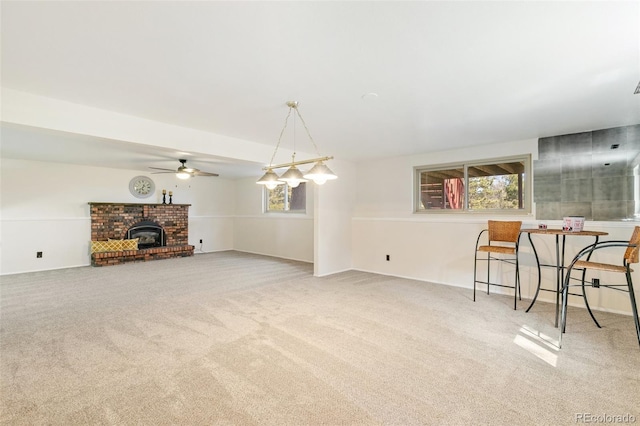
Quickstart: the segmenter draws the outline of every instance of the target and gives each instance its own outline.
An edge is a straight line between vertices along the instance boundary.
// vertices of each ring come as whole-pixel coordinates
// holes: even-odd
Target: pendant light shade
[[[279,179],[278,175],[274,172],[272,168],[268,168],[267,172],[257,181],[258,184],[262,184],[266,186],[269,190],[275,189],[279,185],[286,183],[280,180]]]
[[[293,188],[298,187],[301,182],[307,182],[308,180],[303,175],[301,171],[294,165],[293,165],[280,177],[279,181],[286,182],[289,186]]]
[[[298,187],[300,183],[305,182],[311,179],[318,185],[322,185],[328,180],[333,180],[338,178],[323,162],[333,159],[333,157],[321,157],[316,144],[310,134],[305,122],[298,109],[298,101],[290,101],[286,103],[289,109],[284,126],[281,131],[279,139],[270,161],[269,166],[262,168],[267,172],[256,183],[265,185],[268,189],[273,189],[280,184],[286,183],[293,188]],[[309,138],[319,158],[305,160],[299,161],[295,161],[295,119],[296,115],[300,119]],[[278,150],[290,116],[292,111],[295,111],[294,120],[294,136],[293,134],[294,150],[291,162],[278,165],[273,165],[273,161]],[[303,173],[295,166],[305,164],[311,164],[316,163],[308,173]],[[288,167],[288,170],[280,177],[272,170]]]
[[[328,180],[332,180],[337,179],[337,175],[336,175],[325,165],[323,161],[318,161],[305,175],[304,173],[304,178],[313,180],[316,184],[320,185],[324,184]]]

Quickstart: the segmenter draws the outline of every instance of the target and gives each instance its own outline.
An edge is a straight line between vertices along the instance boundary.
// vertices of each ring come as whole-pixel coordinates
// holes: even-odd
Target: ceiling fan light
[[[256,183],[265,185],[269,189],[275,189],[277,185],[285,184],[281,181],[280,181],[278,176],[270,167],[267,171]]]
[[[181,172],[176,173],[176,177],[183,180],[189,179],[191,176],[191,174],[183,171],[179,171]]]
[[[337,179],[337,175],[335,175],[322,161],[318,161],[305,175],[304,173],[304,178],[313,180],[316,184],[320,185],[324,184],[328,180],[332,180]]]
[[[292,165],[279,179],[279,180],[287,183],[290,187],[294,188],[298,186],[302,182],[307,182],[308,180],[303,175],[301,171],[294,165]]]

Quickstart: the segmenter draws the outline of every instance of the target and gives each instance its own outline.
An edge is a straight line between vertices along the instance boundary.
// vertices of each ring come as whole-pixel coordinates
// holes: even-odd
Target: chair
[[[521,299],[519,270],[518,259],[518,250],[521,221],[489,221],[488,223],[488,229],[484,229],[478,236],[476,243],[474,265],[474,295],[473,300],[476,301],[476,287],[478,283],[487,285],[487,295],[491,286],[514,288],[514,309],[516,309],[517,299]],[[490,278],[491,260],[515,264],[515,280],[514,285],[509,285],[492,283]],[[479,259],[480,261],[487,260],[487,281],[481,281],[477,280],[477,268]],[[488,241],[487,245],[479,245],[483,234],[488,231]],[[479,253],[487,253],[486,259],[478,257]]]
[[[582,288],[582,292],[588,312],[598,328],[602,328],[589,307],[585,294],[585,279],[587,270],[592,270],[626,274],[626,284],[601,284],[599,279],[594,278],[590,284],[593,288],[608,288],[619,291],[628,292],[629,296],[639,344],[640,344],[640,324],[631,275],[632,270],[629,265],[633,263],[638,263],[639,259],[640,231],[640,226],[636,226],[629,241],[606,241],[593,244],[582,249],[574,258],[568,268],[563,285],[562,292],[562,310],[560,330],[559,346],[561,347],[562,337],[566,327],[567,311],[567,303],[571,278],[571,273],[573,269],[582,269],[582,276],[580,280],[580,284]],[[581,258],[590,256],[594,251],[604,249],[617,247],[626,247],[621,265],[600,263],[590,261],[580,260]]]

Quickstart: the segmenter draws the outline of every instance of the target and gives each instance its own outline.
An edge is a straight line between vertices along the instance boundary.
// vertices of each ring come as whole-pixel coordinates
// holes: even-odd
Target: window
[[[493,212],[500,211],[516,213],[529,213],[531,209],[530,156],[488,160],[450,165],[415,167],[415,180],[416,184],[415,197],[416,212],[452,212],[456,211],[465,212]]]
[[[271,190],[265,187],[265,199],[266,201],[265,212],[281,212],[306,213],[306,185],[304,182],[299,184],[295,189],[286,184],[279,185],[275,188]]]

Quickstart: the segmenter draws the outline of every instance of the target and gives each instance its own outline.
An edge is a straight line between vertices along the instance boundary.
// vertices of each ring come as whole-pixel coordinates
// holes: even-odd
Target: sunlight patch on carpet
[[[557,340],[554,340],[547,335],[525,325],[523,325],[514,339],[514,343],[550,365],[556,368],[558,355],[555,353],[559,350]]]

